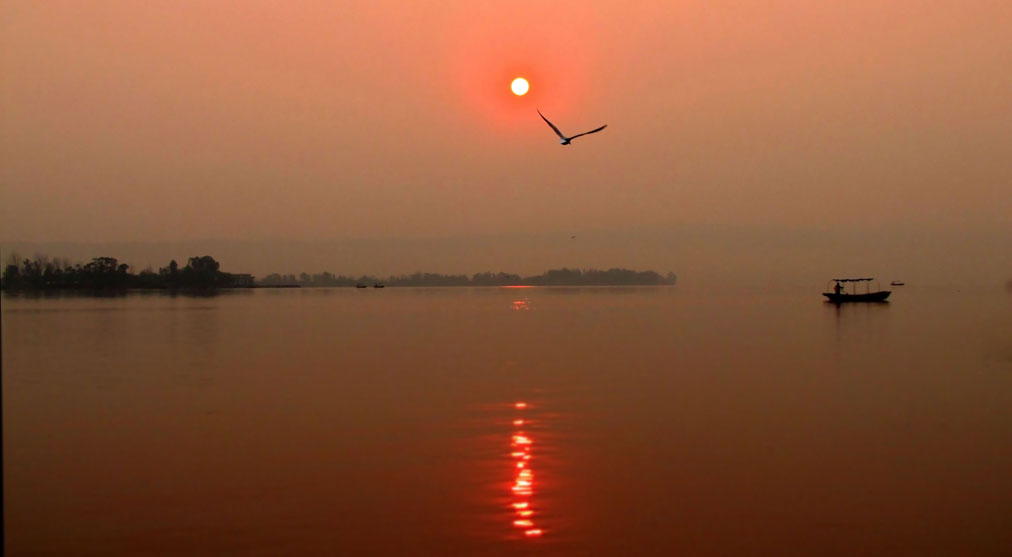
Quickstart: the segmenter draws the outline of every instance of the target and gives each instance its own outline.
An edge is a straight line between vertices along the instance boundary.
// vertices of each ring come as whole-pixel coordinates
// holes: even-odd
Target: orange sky
[[[845,2],[424,2],[91,1],[6,1],[0,8],[0,242],[160,242],[385,239],[531,234],[566,237],[577,231],[675,230],[684,226],[812,231],[902,227],[955,234],[972,228],[1012,239],[1012,2],[849,1]],[[608,129],[562,148],[534,110],[538,106],[569,134],[608,124]],[[531,79],[531,94],[518,99],[507,88],[515,74]],[[663,247],[636,262],[669,262]],[[378,253],[375,269],[403,270]],[[431,269],[439,269],[462,256],[448,251]],[[569,264],[611,266],[588,255]]]

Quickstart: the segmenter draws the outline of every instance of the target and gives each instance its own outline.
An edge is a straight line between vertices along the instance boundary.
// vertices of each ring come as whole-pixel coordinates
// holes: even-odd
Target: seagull
[[[604,129],[608,125],[605,125],[590,131],[567,137],[553,124],[542,114],[538,108],[538,113],[542,118],[554,131],[559,136],[561,145],[569,145],[573,139],[585,135],[598,132]]]

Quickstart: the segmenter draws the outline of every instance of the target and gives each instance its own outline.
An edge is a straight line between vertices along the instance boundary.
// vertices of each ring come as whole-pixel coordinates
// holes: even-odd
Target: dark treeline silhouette
[[[539,275],[523,277],[519,274],[483,272],[469,276],[462,274],[415,273],[381,278],[369,275],[354,277],[325,272],[317,274],[270,274],[254,284],[253,276],[246,274],[234,274],[221,271],[219,263],[211,256],[191,257],[183,268],[174,260],[157,271],[148,268],[136,274],[130,272],[130,267],[111,257],[98,257],[86,264],[71,264],[69,260],[38,255],[30,259],[13,254],[8,256],[2,275],[2,288],[9,290],[77,289],[82,290],[154,289],[203,289],[266,286],[344,287],[377,285],[394,286],[595,286],[618,285],[674,285],[677,277],[672,273],[663,276],[653,271],[639,271],[617,268],[607,270],[553,269]]]
[[[354,286],[359,283],[366,284],[374,284],[380,280],[375,277],[365,276],[357,278],[343,275],[334,275],[327,272],[316,274],[301,273],[297,276],[293,274],[271,274],[257,281],[257,284],[264,286],[298,286],[321,287],[335,287]]]
[[[185,267],[180,268],[175,259],[156,272],[148,268],[137,274],[131,273],[127,264],[121,264],[113,257],[99,257],[86,264],[71,264],[68,260],[39,255],[31,259],[21,259],[13,253],[6,262],[2,276],[2,287],[9,290],[32,289],[69,289],[92,290],[121,289],[208,289],[247,286],[253,286],[252,276],[248,275],[226,273],[219,270],[219,263],[210,256],[190,257]]]
[[[618,268],[603,270],[592,269],[583,271],[576,269],[563,268],[558,270],[550,270],[541,275],[526,278],[526,283],[533,285],[582,285],[586,286],[603,285],[656,285],[675,284],[677,279],[675,274],[669,272],[665,277],[652,270],[640,271]]]
[[[472,275],[450,275],[417,272],[409,275],[396,275],[383,279],[369,275],[356,277],[332,274],[328,272],[316,274],[271,274],[257,282],[261,285],[268,286],[295,285],[309,287],[328,287],[382,284],[388,286],[503,286],[518,285],[541,286],[599,286],[622,285],[674,285],[677,277],[672,273],[663,276],[654,271],[636,271],[618,268],[603,270],[590,269],[586,270],[564,268],[556,270],[550,270],[540,275],[524,277],[520,275],[502,272],[497,273],[485,272]]]

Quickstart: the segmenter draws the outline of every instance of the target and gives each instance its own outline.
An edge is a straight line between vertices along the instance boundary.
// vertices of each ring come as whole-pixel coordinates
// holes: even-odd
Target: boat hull
[[[839,294],[833,293],[822,293],[827,297],[829,302],[835,303],[858,302],[881,302],[885,301],[891,293],[891,291],[880,291],[860,294],[851,294],[843,293]]]

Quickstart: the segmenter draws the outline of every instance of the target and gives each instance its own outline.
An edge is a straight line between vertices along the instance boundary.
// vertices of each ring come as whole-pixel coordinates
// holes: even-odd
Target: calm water
[[[672,288],[396,289],[257,290],[202,297],[138,294],[109,298],[2,298],[4,491],[8,555],[481,555],[522,554],[585,555],[1008,555],[1012,550],[1012,297],[1003,292],[899,287],[888,305],[825,305],[816,289],[702,290],[680,285]]]

